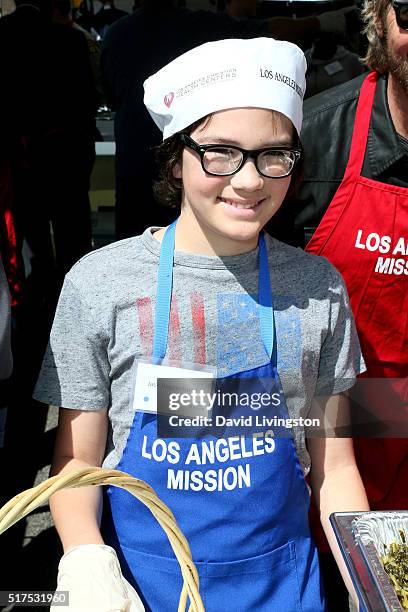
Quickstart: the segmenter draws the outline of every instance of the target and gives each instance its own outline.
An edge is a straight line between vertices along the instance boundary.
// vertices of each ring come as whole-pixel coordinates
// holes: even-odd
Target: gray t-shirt
[[[132,372],[135,359],[150,358],[152,353],[154,312],[160,244],[153,236],[151,227],[143,235],[118,242],[88,254],[74,266],[65,279],[50,338],[34,397],[43,402],[72,409],[89,410],[109,409],[109,430],[104,467],[115,467],[120,460],[134,416],[131,406]],[[358,340],[343,281],[340,275],[325,258],[311,255],[266,236],[276,326],[277,364],[291,418],[307,417],[314,394],[336,394],[350,387],[356,375],[364,369]],[[258,248],[246,254],[224,257],[200,255],[175,251],[173,290],[168,346],[166,358],[179,362],[216,365],[219,377],[264,365],[266,354],[259,330],[256,298],[258,290]],[[295,428],[296,445],[304,472],[310,470],[310,458],[306,450],[303,428]]]

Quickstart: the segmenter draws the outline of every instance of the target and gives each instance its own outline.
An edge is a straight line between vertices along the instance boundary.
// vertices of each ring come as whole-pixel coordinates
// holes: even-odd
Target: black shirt
[[[123,17],[127,16],[128,13],[115,7],[102,7],[95,15],[92,20],[92,26],[97,30],[99,34],[103,35],[106,28],[110,26],[115,22]]]
[[[404,137],[402,135],[398,134],[398,139],[400,143],[402,151],[403,151],[405,157],[408,157],[408,140]]]
[[[95,110],[95,89],[86,40],[82,33],[69,27],[53,23],[32,6],[21,6],[14,13],[0,19],[0,55],[2,59],[0,109],[1,132],[0,147],[9,139],[18,135],[40,136],[45,133],[52,133],[62,128],[80,132],[87,128],[92,129]]]

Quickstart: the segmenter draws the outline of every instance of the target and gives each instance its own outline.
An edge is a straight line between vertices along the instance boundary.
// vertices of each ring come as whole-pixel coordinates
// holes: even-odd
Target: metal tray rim
[[[359,530],[359,524],[366,518],[376,518],[381,519],[385,518],[390,521],[405,518],[408,520],[408,511],[370,511],[363,514],[356,518],[352,522],[352,527],[355,537],[381,596],[387,605],[394,612],[405,612],[402,606],[392,583],[382,564],[379,552],[374,542],[365,542]],[[364,534],[365,539],[368,536]]]

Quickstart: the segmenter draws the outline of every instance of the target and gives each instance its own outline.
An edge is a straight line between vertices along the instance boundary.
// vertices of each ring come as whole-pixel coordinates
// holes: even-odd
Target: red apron
[[[373,71],[364,80],[359,97],[349,158],[343,180],[306,249],[310,252],[326,257],[342,274],[347,286],[367,369],[364,377],[398,379],[387,382],[389,389],[386,394],[395,393],[403,400],[402,414],[397,414],[401,424],[408,416],[408,189],[379,182],[361,176],[368,136],[371,114],[378,75]],[[355,438],[356,458],[372,509],[408,509],[408,438],[370,438]],[[387,410],[386,401],[382,401],[382,409]]]

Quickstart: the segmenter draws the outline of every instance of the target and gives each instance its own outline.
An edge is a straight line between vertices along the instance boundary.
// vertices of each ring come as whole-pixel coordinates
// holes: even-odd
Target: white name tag
[[[133,398],[133,410],[157,414],[158,410],[157,403],[157,379],[206,379],[212,382],[215,378],[215,368],[198,366],[199,369],[174,367],[167,365],[158,365],[142,361],[138,361],[136,365],[136,371]],[[173,386],[177,387],[176,382]]]

